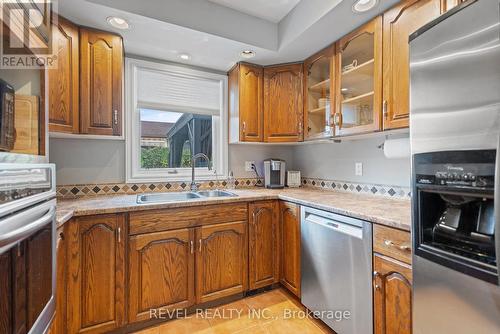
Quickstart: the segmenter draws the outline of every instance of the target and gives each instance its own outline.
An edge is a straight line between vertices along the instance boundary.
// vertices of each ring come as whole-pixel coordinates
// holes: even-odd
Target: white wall
[[[410,159],[386,159],[382,149],[376,148],[384,141],[382,137],[348,142],[309,144],[296,146],[254,145],[229,145],[229,170],[233,170],[235,177],[255,177],[254,173],[244,171],[244,161],[255,161],[262,176],[262,160],[269,158],[275,158],[284,159],[287,163],[287,169],[301,170],[302,176],[308,177],[344,181],[383,184],[407,187],[410,185]],[[58,184],[120,183],[125,182],[125,145],[124,141],[105,140],[58,139],[51,138],[50,143],[50,161],[56,164]],[[356,162],[363,162],[363,176],[356,176],[354,168]]]
[[[338,143],[308,144],[294,147],[293,158],[293,167],[301,171],[302,176],[314,178],[321,178],[333,180],[369,183],[393,185],[398,186],[409,187],[410,183],[410,158],[404,159],[386,159],[382,150],[377,147],[384,142],[384,138],[373,138],[369,139]],[[355,176],[355,162],[363,162],[363,176]]]
[[[104,183],[125,183],[125,142],[113,140],[52,139],[50,141],[50,162],[56,163],[57,185]],[[293,148],[288,146],[246,145],[229,145],[229,170],[233,170],[235,177],[254,177],[254,173],[244,171],[244,160],[255,161],[261,174],[262,160],[269,158],[280,158],[289,162],[293,160],[292,154]]]

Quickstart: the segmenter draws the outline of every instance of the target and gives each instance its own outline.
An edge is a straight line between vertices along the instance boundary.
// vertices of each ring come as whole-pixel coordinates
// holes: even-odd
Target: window
[[[212,179],[216,176],[225,176],[227,172],[227,107],[226,102],[227,76],[165,64],[127,58],[126,63],[126,99],[127,182],[157,182],[189,180],[191,176],[191,155],[204,152],[210,159],[214,168],[210,171],[207,162],[199,158],[195,164],[197,179]]]

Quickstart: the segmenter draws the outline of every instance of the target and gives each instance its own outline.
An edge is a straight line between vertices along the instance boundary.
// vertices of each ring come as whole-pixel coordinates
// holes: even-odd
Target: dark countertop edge
[[[218,198],[213,200],[212,204],[210,199],[205,199],[201,202],[196,200],[192,201],[155,204],[147,204],[139,205],[132,207],[114,207],[88,210],[66,209],[58,210],[57,219],[57,227],[59,228],[74,217],[88,216],[92,215],[109,214],[123,213],[152,210],[170,209],[184,207],[191,207],[203,205],[213,205],[240,202],[246,202],[266,200],[281,200],[326,211],[351,217],[409,232],[411,232],[411,224],[408,224],[381,217],[376,217],[346,210],[336,208],[328,205],[315,203],[281,194],[277,195],[276,194],[264,195],[259,194],[254,196],[250,195],[246,195],[243,197]],[[405,201],[405,199],[389,199],[392,200],[398,200]]]

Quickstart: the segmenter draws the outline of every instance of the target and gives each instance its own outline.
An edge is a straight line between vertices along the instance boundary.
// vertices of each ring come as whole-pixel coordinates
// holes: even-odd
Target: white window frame
[[[220,114],[219,121],[213,121],[212,156],[213,169],[209,172],[208,168],[196,168],[196,180],[213,180],[226,178],[228,174],[228,101],[227,97],[228,85],[228,75],[219,74],[168,64],[131,58],[126,57],[125,62],[125,78],[126,82],[125,91],[125,120],[126,158],[126,183],[164,182],[177,181],[191,182],[191,168],[176,168],[177,173],[172,173],[172,169],[141,169],[140,164],[140,141],[141,137],[140,118],[137,95],[137,69],[143,69],[153,71],[160,71],[219,81],[221,94],[220,99]]]

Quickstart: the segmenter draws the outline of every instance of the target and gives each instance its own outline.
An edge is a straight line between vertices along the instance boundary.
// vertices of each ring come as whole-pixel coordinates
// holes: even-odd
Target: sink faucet
[[[192,175],[192,181],[190,186],[190,190],[193,191],[193,192],[198,190],[198,187],[195,181],[195,163],[198,158],[202,158],[207,161],[208,165],[208,169],[210,170],[212,169],[210,160],[208,156],[203,153],[199,153],[194,155],[193,155],[191,159]]]

